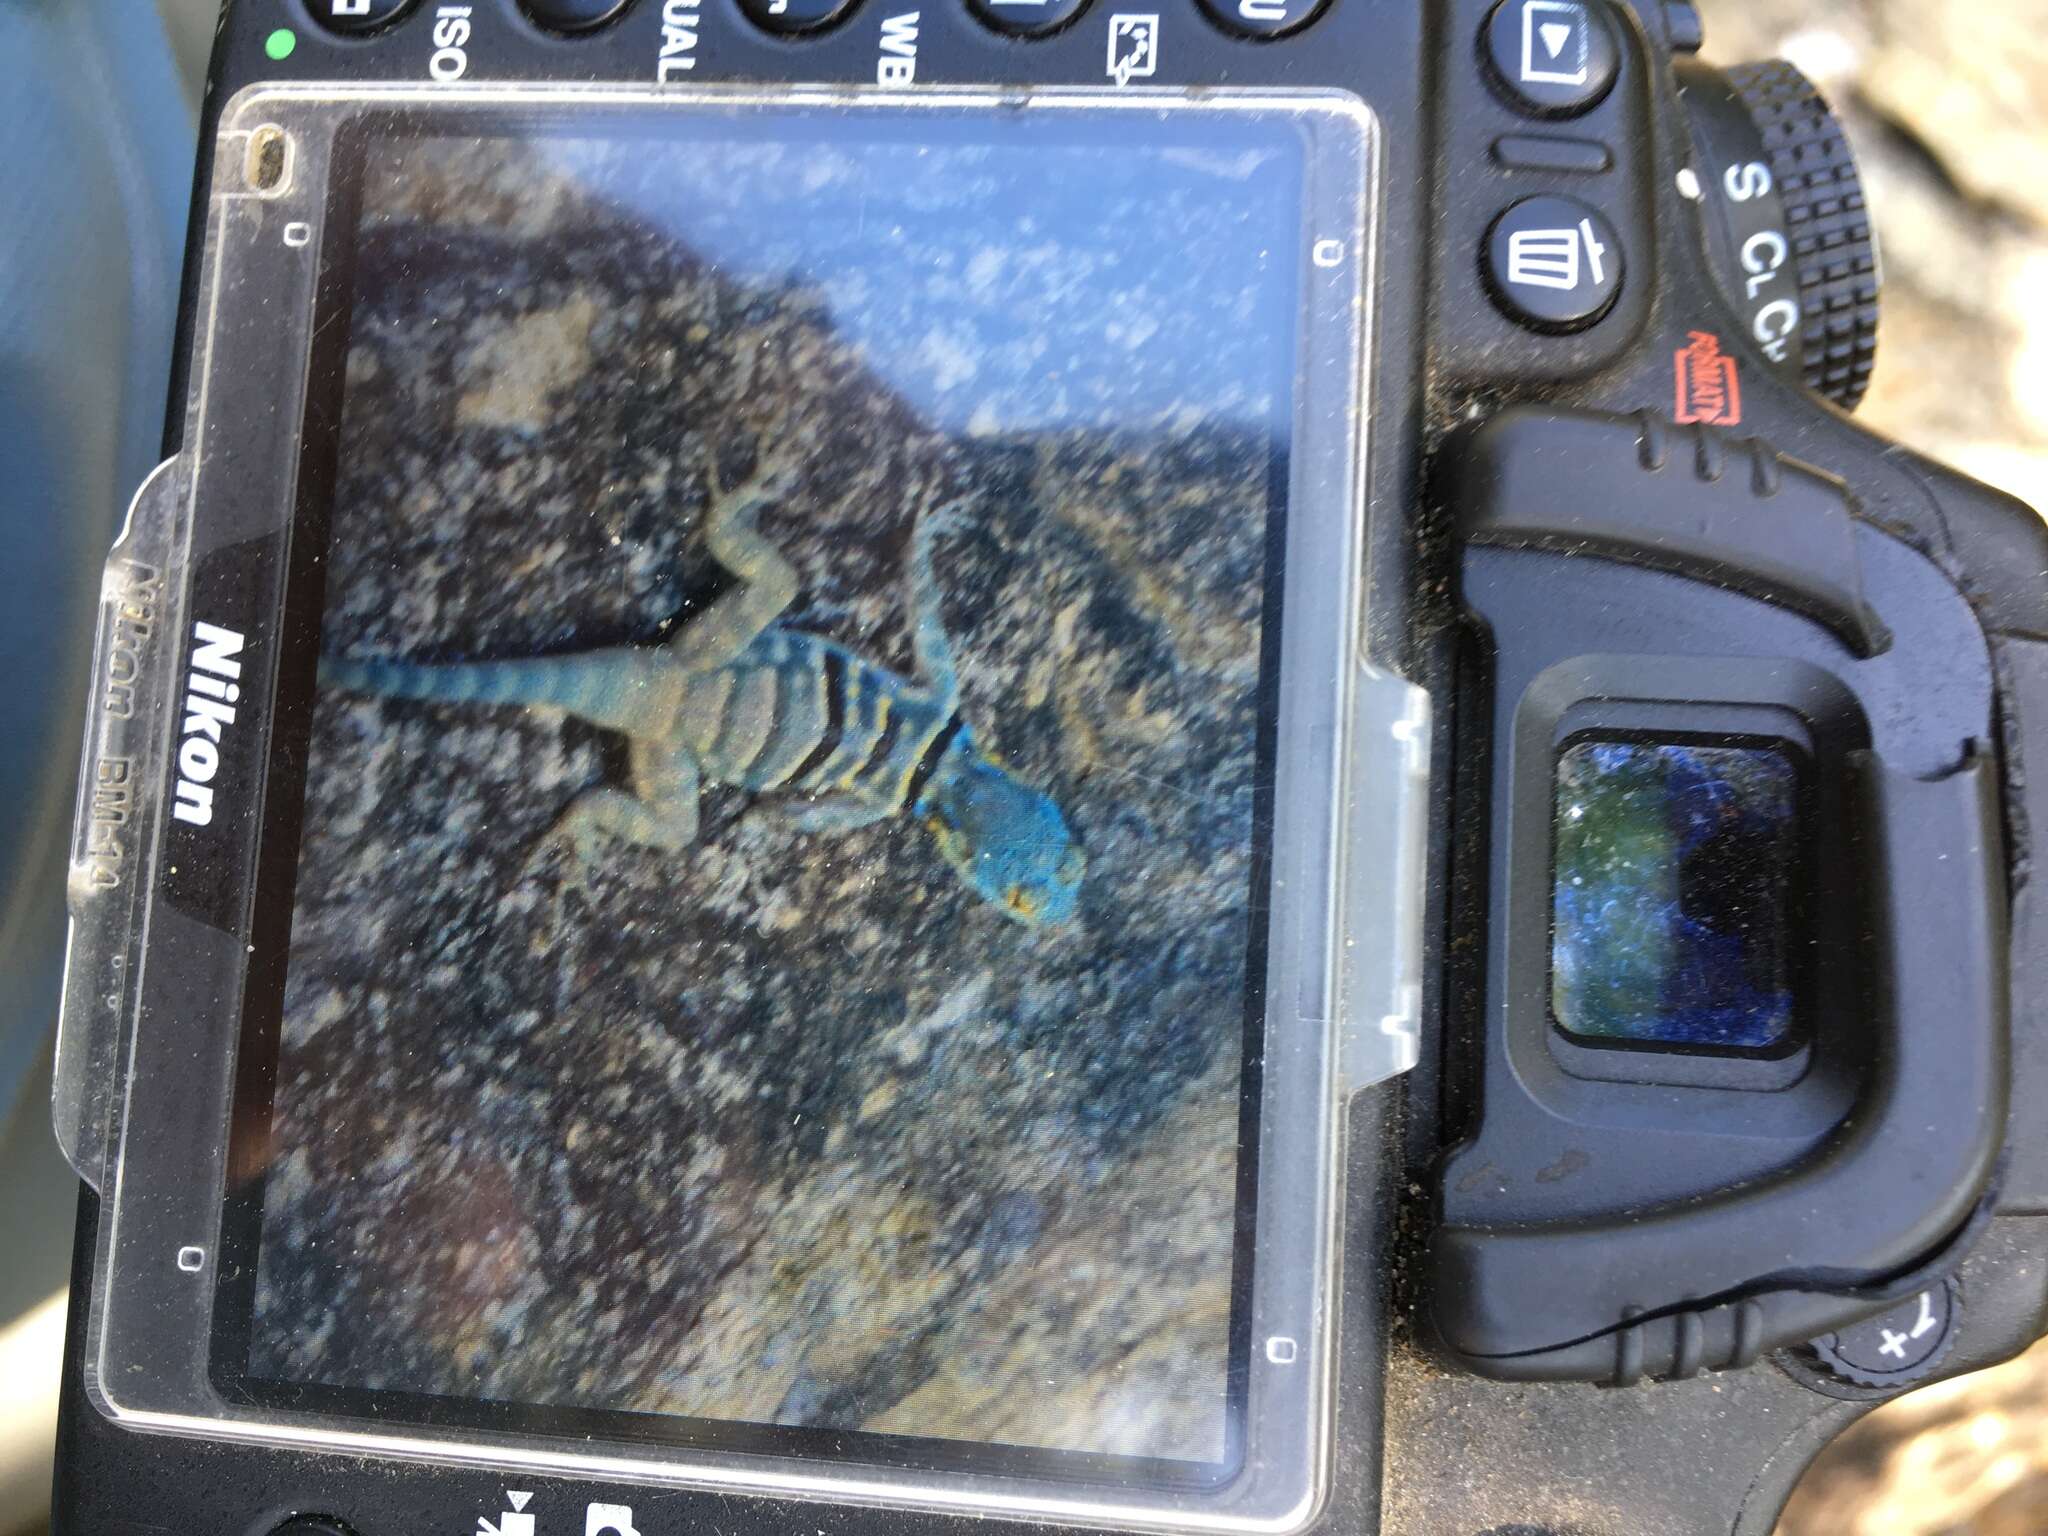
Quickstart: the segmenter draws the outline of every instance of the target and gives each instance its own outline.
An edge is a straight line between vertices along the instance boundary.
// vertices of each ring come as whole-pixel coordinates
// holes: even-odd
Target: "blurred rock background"
[[[2048,509],[2048,0],[1704,0],[1711,59],[1724,64],[1773,55],[1789,59],[1811,77],[1841,114],[1857,151],[1880,235],[1884,277],[1879,355],[1874,385],[1858,416],[1875,428]],[[2048,1531],[2048,1343],[2011,1363],[1911,1395],[1872,1414],[1817,1459],[1785,1514],[1778,1536],[2037,1536]]]
[[[2040,507],[2048,507],[2048,0],[1705,0],[1709,59],[1724,64],[1774,55],[1788,59],[1814,80],[1845,120],[1879,229],[1884,282],[1877,376],[1859,416],[1873,426]]]

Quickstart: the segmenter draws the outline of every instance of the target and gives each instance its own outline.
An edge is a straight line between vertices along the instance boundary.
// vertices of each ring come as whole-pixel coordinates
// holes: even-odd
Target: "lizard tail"
[[[446,664],[427,664],[385,659],[364,660],[326,656],[321,659],[319,677],[322,687],[397,699],[557,709],[613,730],[630,731],[647,716],[646,688],[656,680],[647,652],[629,648],[564,656]]]

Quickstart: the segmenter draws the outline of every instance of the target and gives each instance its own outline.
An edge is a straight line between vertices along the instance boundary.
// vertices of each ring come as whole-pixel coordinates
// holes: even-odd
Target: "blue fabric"
[[[157,461],[193,158],[197,107],[154,10],[133,0],[79,0],[33,5],[0,0],[0,202],[7,209],[0,230],[0,562],[0,823],[0,1118],[25,1111],[24,1086],[53,1030],[61,977],[64,875],[99,573],[109,541],[134,487]]]

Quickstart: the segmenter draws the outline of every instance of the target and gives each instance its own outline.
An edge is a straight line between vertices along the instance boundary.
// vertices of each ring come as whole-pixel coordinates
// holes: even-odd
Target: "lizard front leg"
[[[783,816],[796,831],[803,833],[827,833],[853,831],[890,819],[896,814],[896,807],[850,794],[821,799],[784,811]]]
[[[711,495],[705,536],[713,557],[736,578],[734,586],[720,595],[704,613],[684,625],[670,643],[671,656],[686,673],[702,674],[726,665],[784,613],[795,600],[799,582],[795,567],[754,525],[760,508],[784,494],[795,477],[793,467],[778,461],[765,461],[749,480],[727,491],[718,490],[716,460],[709,467]]]
[[[908,569],[908,606],[914,652],[923,681],[947,710],[957,706],[959,691],[955,658],[943,620],[942,593],[934,573],[933,552],[938,538],[966,526],[966,501],[956,501],[921,515],[913,528]]]

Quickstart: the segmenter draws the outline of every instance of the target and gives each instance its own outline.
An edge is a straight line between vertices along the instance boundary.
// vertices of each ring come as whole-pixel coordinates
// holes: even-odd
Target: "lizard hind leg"
[[[633,793],[605,785],[585,791],[535,844],[524,865],[529,876],[556,849],[563,853],[564,871],[556,905],[557,920],[567,895],[586,892],[612,841],[668,854],[678,854],[695,842],[698,833],[701,774],[695,759],[682,745],[631,740]]]

